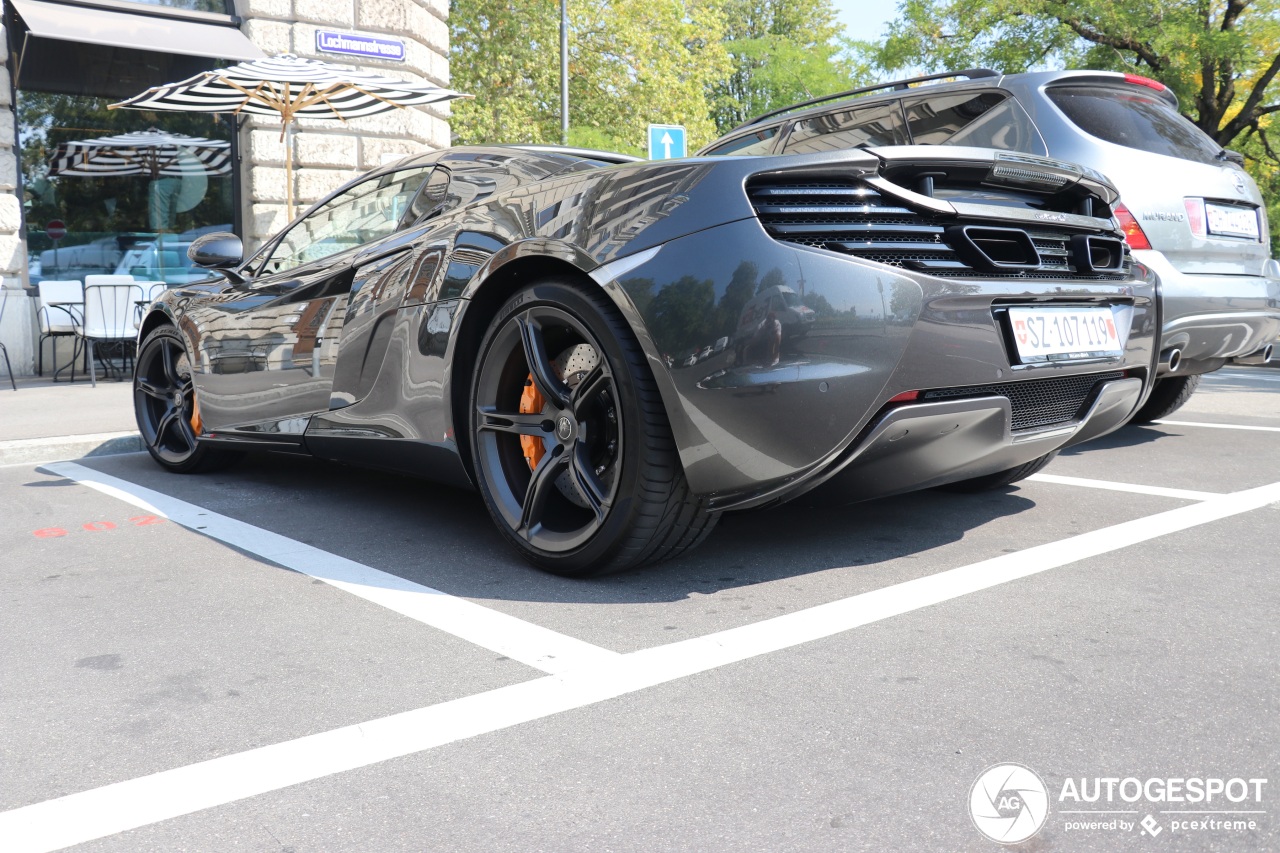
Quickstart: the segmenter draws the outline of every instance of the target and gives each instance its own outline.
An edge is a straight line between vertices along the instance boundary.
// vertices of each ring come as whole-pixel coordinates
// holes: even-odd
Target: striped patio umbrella
[[[230,142],[197,137],[150,128],[145,131],[60,143],[50,160],[49,176],[94,177],[145,176],[155,179],[162,177],[184,177],[198,175],[230,175]]]
[[[345,120],[367,116],[407,106],[423,105],[469,96],[432,85],[413,83],[289,54],[285,54],[200,73],[184,81],[155,87],[110,108],[240,113],[281,118],[283,139],[296,117]],[[286,178],[289,218],[293,217],[291,158],[286,152]]]

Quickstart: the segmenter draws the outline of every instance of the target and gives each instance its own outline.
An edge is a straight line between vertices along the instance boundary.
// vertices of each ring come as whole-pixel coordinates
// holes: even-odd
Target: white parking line
[[[1219,493],[1186,490],[1116,482],[1049,474],[1035,474],[1026,480],[1053,484],[1073,486],[1190,500],[1202,501],[1223,496]]]
[[[836,634],[1130,546],[1280,502],[1280,482],[1230,494],[999,557],[725,631],[624,655],[614,662],[549,676],[432,706],[146,776],[0,813],[0,833],[8,853],[43,853],[320,778],[366,766],[604,701],[697,673]]]
[[[1196,427],[1220,429],[1229,429],[1251,431],[1280,432],[1280,427],[1276,427],[1198,422],[1190,422],[1160,419],[1151,423],[1173,426]]]
[[[404,579],[203,508],[74,463],[64,462],[40,466],[47,470],[168,519],[201,534],[329,584],[368,601],[545,672],[554,673],[618,660],[622,655],[451,595]]]
[[[1280,382],[1280,375],[1265,375],[1260,373],[1242,370],[1221,370],[1214,373],[1206,375],[1206,379],[1213,378],[1224,380],[1238,380],[1271,382]]]

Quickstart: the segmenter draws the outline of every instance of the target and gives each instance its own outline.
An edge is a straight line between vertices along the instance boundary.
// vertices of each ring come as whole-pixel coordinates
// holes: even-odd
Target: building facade
[[[286,157],[291,157],[295,214],[361,172],[406,155],[449,145],[448,104],[400,109],[352,121],[300,119],[286,141],[279,121],[257,117],[108,109],[109,105],[156,86],[233,62],[288,53],[412,81],[448,86],[448,0],[0,0],[7,51],[0,69],[0,275],[4,312],[0,317],[0,334],[18,376],[35,372],[37,333],[34,290],[40,279],[80,279],[89,274],[127,272],[139,278],[179,283],[197,275],[185,263],[185,248],[196,235],[216,230],[236,230],[250,252],[286,223]],[[230,167],[211,174],[103,176],[63,176],[54,164],[67,144],[152,128],[231,145]],[[53,241],[60,222],[66,234]]]

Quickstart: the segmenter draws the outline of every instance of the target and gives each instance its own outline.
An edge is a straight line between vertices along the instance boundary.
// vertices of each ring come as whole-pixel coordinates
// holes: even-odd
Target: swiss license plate
[[[1007,310],[1020,362],[1066,361],[1119,356],[1123,354],[1123,346],[1111,309],[1104,307],[1012,307]]]
[[[1257,211],[1251,208],[1206,203],[1205,208],[1209,234],[1217,235],[1249,238],[1256,241],[1261,237]]]

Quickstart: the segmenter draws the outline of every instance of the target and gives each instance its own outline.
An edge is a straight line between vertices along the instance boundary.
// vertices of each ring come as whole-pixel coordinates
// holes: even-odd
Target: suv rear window
[[[1046,156],[1047,148],[1030,118],[1014,98],[1007,92],[986,90],[981,92],[960,92],[927,96],[906,101],[904,105],[913,142],[917,144],[967,146],[1016,151]]]
[[[809,153],[857,148],[861,145],[900,145],[908,142],[900,108],[896,101],[888,103],[828,114],[796,122],[788,137],[784,151],[789,154]]]
[[[1197,127],[1176,112],[1157,96],[1134,90],[1102,87],[1054,87],[1047,91],[1048,98],[1081,130],[1101,140],[1146,152],[1170,156],[1202,163],[1221,164],[1218,156],[1222,149]]]

